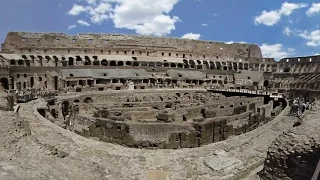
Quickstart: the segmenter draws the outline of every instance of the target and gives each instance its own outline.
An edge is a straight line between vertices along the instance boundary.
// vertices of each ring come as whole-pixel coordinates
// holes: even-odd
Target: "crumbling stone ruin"
[[[111,34],[80,34],[72,36],[60,33],[9,32],[5,40],[1,45],[0,60],[0,74],[2,110],[14,111],[13,119],[20,119],[26,132],[21,138],[36,144],[28,149],[45,149],[46,154],[60,158],[70,158],[70,162],[87,167],[97,164],[97,168],[84,175],[86,180],[91,178],[88,174],[92,173],[99,179],[110,177],[121,179],[146,179],[160,173],[164,177],[176,179],[234,179],[246,177],[264,164],[263,170],[258,175],[263,179],[281,179],[309,178],[315,168],[316,160],[310,160],[314,157],[318,158],[318,143],[313,135],[314,131],[307,131],[308,122],[293,128],[292,117],[285,116],[288,111],[287,99],[301,97],[311,102],[320,96],[318,70],[319,56],[285,58],[277,62],[272,58],[262,58],[260,47],[253,44],[227,44],[220,42],[181,39],[165,37],[157,37]],[[79,179],[77,168],[84,172],[83,166],[72,169],[74,179]],[[291,142],[302,141],[307,137],[309,144],[300,143],[297,149]],[[55,172],[41,167],[42,172],[57,174],[62,172]],[[55,161],[63,167],[67,167],[66,161]],[[78,160],[85,157],[89,163]],[[31,175],[27,175],[30,180],[35,178]],[[21,132],[16,129],[9,132]],[[303,173],[297,173],[302,167]],[[39,159],[45,159],[41,154]],[[128,173],[123,175],[122,170]],[[15,153],[20,154],[20,149]],[[95,161],[100,158],[105,160]]]
[[[55,123],[76,133],[86,137],[95,137],[102,141],[115,143],[131,147],[142,148],[162,149],[193,148],[224,140],[231,136],[238,135],[248,132],[270,121],[281,112],[282,107],[276,107],[275,109],[272,101],[265,105],[262,97],[253,98],[239,97],[226,97],[221,95],[203,91],[186,91],[166,92],[120,93],[99,94],[90,96],[81,96],[70,98],[64,98],[56,102],[50,102],[43,115]]]

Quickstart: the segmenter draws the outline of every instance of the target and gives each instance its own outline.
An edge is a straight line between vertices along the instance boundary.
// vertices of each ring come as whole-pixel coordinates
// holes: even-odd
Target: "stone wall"
[[[120,144],[126,146],[138,148],[148,148],[155,149],[159,148],[164,149],[190,148],[199,147],[208,144],[224,140],[231,136],[248,132],[268,122],[278,115],[282,109],[278,108],[273,109],[273,102],[271,101],[267,104],[263,106],[263,99],[254,99],[245,103],[238,101],[232,103],[216,104],[201,107],[192,107],[180,110],[187,112],[183,115],[191,120],[189,123],[183,121],[181,115],[181,120],[174,121],[170,123],[152,122],[144,121],[146,122],[136,121],[126,121],[122,119],[109,119],[110,115],[112,111],[108,114],[107,118],[94,118],[87,114],[78,114],[71,117],[70,122],[67,128],[83,136],[96,138],[102,141]],[[155,118],[156,110],[153,115],[142,114],[141,118]],[[236,107],[219,108],[223,105],[227,106],[231,104]],[[136,110],[142,110],[145,108],[141,107]],[[177,115],[182,112],[176,112]],[[218,106],[218,109],[213,108]]]
[[[178,53],[182,58],[197,58],[226,57],[234,58],[232,57],[255,58],[262,58],[261,51],[257,45],[236,43],[232,44],[226,44],[222,42],[217,42],[194,40],[160,37],[140,36],[113,34],[79,34],[74,36],[70,36],[62,33],[40,33],[18,32],[9,32],[2,46],[2,51],[5,52],[34,53],[45,53],[59,52],[62,54],[76,54],[80,53],[96,54],[100,54],[125,50],[131,55],[135,56],[148,53],[149,56],[174,56]],[[132,53],[133,50],[136,53]]]
[[[263,170],[259,173],[260,179],[265,180],[283,179],[302,180],[308,180],[312,179],[313,174],[320,159],[320,125],[318,117],[319,115],[317,112],[315,115],[307,114],[308,120],[303,122],[300,126],[295,127],[284,133],[279,136],[272,144],[269,148],[267,153],[267,157],[265,161]]]

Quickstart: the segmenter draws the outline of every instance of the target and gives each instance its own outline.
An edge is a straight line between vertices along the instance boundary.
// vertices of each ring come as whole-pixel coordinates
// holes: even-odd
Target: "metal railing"
[[[209,90],[210,90],[222,92],[232,92],[243,93],[250,94],[261,95],[265,95],[276,98],[283,98],[283,95],[280,93],[273,93],[263,90],[254,90],[254,91],[246,89],[228,89],[220,88],[210,87],[206,89]]]
[[[46,99],[51,99],[57,96],[58,96],[58,91],[54,90],[46,91],[42,91],[28,90],[26,91],[21,91],[15,92],[16,96],[16,99],[20,102],[27,102],[32,100],[41,98]]]

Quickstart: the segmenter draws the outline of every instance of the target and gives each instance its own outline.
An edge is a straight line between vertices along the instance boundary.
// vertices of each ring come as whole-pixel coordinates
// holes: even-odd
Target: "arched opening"
[[[84,65],[89,66],[87,65],[91,65],[91,60],[90,59],[86,59]]]
[[[151,62],[149,64],[150,67],[155,67],[155,63]]]
[[[205,117],[205,109],[201,109],[201,112],[200,112],[202,115],[202,117]]]
[[[216,68],[220,70],[222,69],[221,63],[219,62],[216,63]]]
[[[139,62],[135,61],[134,63],[133,61],[133,66],[139,66],[140,65]]]
[[[124,62],[122,61],[118,61],[118,66],[124,66]]]
[[[26,66],[30,66],[30,60],[25,60]]]
[[[283,72],[290,72],[290,67],[285,67],[283,70]]]
[[[126,66],[132,66],[132,63],[130,61],[126,61]]]
[[[21,82],[17,82],[17,86],[16,89],[21,90]]]
[[[103,66],[107,66],[108,65],[108,61],[105,59],[104,58],[101,62],[102,67]]]
[[[209,63],[207,62],[209,61],[203,61],[203,63],[208,70],[210,67]]]
[[[61,60],[62,66],[67,66],[68,64],[69,63],[65,60],[63,60],[62,62]]]
[[[143,61],[142,63],[141,61],[141,66],[147,66],[147,63]]]
[[[110,64],[110,66],[116,66],[116,62],[115,61],[111,61]]]
[[[93,63],[94,66],[99,66],[100,64],[99,60],[94,60]]]
[[[248,70],[249,68],[249,67],[248,63],[245,63],[244,66],[244,70]]]
[[[209,62],[210,66],[210,69],[215,69],[216,67],[214,62],[212,61]]]
[[[239,70],[238,69],[237,63],[233,63],[232,66],[233,64],[233,69],[235,70]]]
[[[162,67],[163,64],[161,62],[157,62],[156,65],[158,67]]]
[[[243,70],[243,64],[241,63],[239,63],[239,70]]]
[[[18,64],[19,66],[23,66],[23,60],[19,59],[21,60],[18,60]]]
[[[83,80],[79,80],[79,85],[81,86],[85,85],[84,84]]]
[[[268,87],[269,85],[269,81],[267,80],[266,79],[263,83],[264,88],[265,87]]]
[[[75,65],[74,64],[74,59],[71,57],[69,57],[68,65],[71,66]]]
[[[84,100],[84,103],[92,103],[93,102],[92,98],[88,97],[87,96]]]
[[[26,82],[23,82],[23,89],[26,89]]]
[[[30,87],[32,88],[34,84],[34,77],[30,77]]]
[[[75,102],[73,103],[77,103],[81,102],[77,99],[73,101]]]
[[[164,67],[169,67],[169,63],[164,63]]]
[[[16,61],[13,59],[11,60],[10,61],[10,65],[16,65]]]
[[[64,117],[69,114],[69,102],[68,101],[64,101],[62,104],[62,108],[61,106],[62,109],[62,113]]]
[[[51,110],[51,114],[54,118],[58,118],[58,114],[56,110],[54,109]]]
[[[0,79],[1,87],[7,90],[9,90],[9,82],[8,78],[4,77],[3,77]]]
[[[179,63],[178,66],[178,68],[183,68],[183,64]]]
[[[202,64],[200,60],[197,60],[197,64],[201,65]]]
[[[174,68],[176,67],[176,64],[175,63],[171,63],[171,67]]]

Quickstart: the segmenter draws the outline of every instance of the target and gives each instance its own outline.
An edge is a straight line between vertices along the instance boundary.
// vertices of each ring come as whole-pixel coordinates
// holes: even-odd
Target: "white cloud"
[[[77,27],[76,25],[71,25],[66,29],[70,30],[73,29]]]
[[[320,45],[320,30],[315,30],[310,32],[306,31],[303,31],[303,32],[298,35],[303,38],[308,41],[307,42],[306,45],[308,46],[315,47]]]
[[[287,49],[287,51],[284,49],[282,44],[277,44],[269,45],[264,43],[260,46],[262,53],[263,57],[279,59],[289,56],[294,54],[294,49],[290,48]]]
[[[293,48],[288,48],[288,52],[292,53],[293,52],[296,50]]]
[[[291,15],[293,11],[299,9],[304,8],[308,6],[308,4],[304,3],[290,3],[284,2],[282,5],[281,10],[280,8],[279,12],[281,15],[285,15],[287,16]]]
[[[200,25],[204,26],[208,26],[208,24],[204,23]]]
[[[86,5],[79,5],[75,4],[71,9],[68,14],[73,15],[85,14],[89,16],[91,22],[95,24],[100,24],[108,19],[112,20],[116,28],[123,28],[133,30],[138,34],[149,35],[155,35],[160,36],[170,34],[172,30],[175,30],[175,23],[180,21],[179,17],[175,16],[170,16],[169,14],[173,9],[174,5],[180,1],[178,0],[164,0],[160,1],[148,0],[81,0],[86,2]]]
[[[83,26],[89,26],[91,25],[87,22],[82,20],[78,20],[77,23]]]
[[[320,12],[320,3],[312,3],[311,7],[309,8],[307,12],[306,11],[307,16],[311,16]]]
[[[254,22],[256,25],[261,24],[263,24],[267,26],[272,26],[278,23],[280,20],[282,16],[290,16],[293,12],[295,10],[302,8],[307,7],[307,4],[301,3],[290,3],[284,2],[281,7],[280,9],[276,10],[266,11],[262,11],[261,15],[257,16],[254,18]]]
[[[183,39],[191,39],[198,40],[199,39],[201,35],[200,34],[188,33],[182,36]]]
[[[68,14],[71,15],[75,15],[73,16],[78,15],[86,11],[86,8],[82,6],[75,4],[74,4],[72,8],[69,10]]]
[[[290,29],[288,26],[284,28],[283,33],[288,36],[292,35],[290,34],[293,33],[291,29]]]
[[[241,41],[237,42],[233,41],[224,42],[227,44],[234,44],[235,43],[246,44],[248,42]]]

